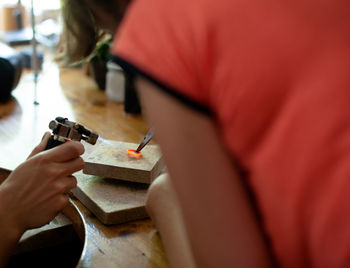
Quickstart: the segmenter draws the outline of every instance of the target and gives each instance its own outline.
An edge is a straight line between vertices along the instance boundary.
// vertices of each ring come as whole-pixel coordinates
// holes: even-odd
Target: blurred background
[[[140,106],[136,98],[124,98],[126,89],[133,88],[133,83],[120,67],[111,62],[109,48],[112,37],[107,35],[99,41],[93,53],[86,59],[71,65],[65,65],[56,60],[61,54],[63,24],[60,9],[60,0],[25,0],[19,1],[1,0],[0,5],[0,146],[3,152],[0,156],[1,167],[11,170],[24,160],[40,139],[50,121],[58,116],[66,117],[87,125],[93,124],[97,132],[105,133],[105,138],[123,139],[123,132],[115,119],[117,114],[137,116],[141,114]],[[18,154],[17,150],[22,150],[23,154]]]
[[[0,5],[1,14],[0,18],[0,40],[10,45],[16,45],[29,43],[32,37],[31,11],[32,1],[30,0],[17,1],[3,0]],[[42,0],[33,1],[34,10],[33,10],[35,21],[35,25],[37,33],[36,37],[40,43],[48,47],[56,47],[58,40],[58,36],[61,30],[60,13],[59,11],[60,7],[60,0],[54,0],[46,1]]]

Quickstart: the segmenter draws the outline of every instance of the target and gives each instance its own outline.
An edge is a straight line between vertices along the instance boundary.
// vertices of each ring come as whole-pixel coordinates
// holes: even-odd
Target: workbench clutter
[[[130,114],[137,115],[141,113],[141,108],[139,99],[136,93],[134,79],[135,81],[134,75],[124,70],[117,64],[113,62],[113,58],[110,52],[110,45],[113,37],[108,34],[104,34],[89,57],[77,63],[78,65],[83,63],[83,68],[85,73],[93,78],[98,88],[105,91],[108,98],[114,102],[124,104],[124,109],[125,113]]]
[[[19,3],[15,4],[6,4],[2,6],[0,13],[1,13],[0,28],[3,31],[14,31],[22,29],[26,23],[26,16],[25,7]]]
[[[139,99],[135,89],[135,79],[134,75],[124,70],[118,65],[112,61],[107,62],[107,69],[108,69],[106,77],[106,94],[109,99],[115,102],[120,103],[124,103],[124,111],[128,114],[132,114],[136,115],[141,113],[141,108]]]
[[[46,149],[50,149],[63,143],[67,140],[79,141],[84,140],[86,146],[92,145],[83,156],[85,163],[83,171],[78,172],[73,175],[77,178],[77,187],[72,190],[73,195],[77,198],[104,224],[117,224],[140,219],[146,218],[147,214],[145,208],[146,197],[148,185],[161,173],[164,168],[161,159],[161,155],[157,145],[149,145],[145,147],[153,136],[153,129],[151,128],[139,145],[131,143],[107,140],[100,138],[96,132],[88,129],[82,125],[62,117],[57,117],[48,124],[52,134],[47,145]],[[128,153],[130,150],[134,151],[138,157],[136,158]]]
[[[131,157],[127,154],[127,150],[131,148],[137,148],[138,144],[100,139],[88,155],[82,155],[85,163],[83,172],[79,172],[73,175],[77,178],[78,183],[76,188],[71,191],[103,224],[117,224],[135,220],[142,219],[147,217],[145,206],[147,190],[150,183],[163,171],[164,167],[162,163],[160,151],[157,145],[148,145],[142,151],[142,157],[138,158]]]
[[[32,33],[31,29],[26,27],[29,25],[29,16],[25,13],[27,13],[25,7],[18,0],[18,4],[2,4],[0,11],[0,39],[9,45],[16,45],[29,44],[32,39]]]
[[[125,80],[124,73],[121,67],[111,61],[107,63],[107,67],[106,84],[106,94],[109,99],[118,103],[124,103],[125,97],[124,86],[125,88]]]

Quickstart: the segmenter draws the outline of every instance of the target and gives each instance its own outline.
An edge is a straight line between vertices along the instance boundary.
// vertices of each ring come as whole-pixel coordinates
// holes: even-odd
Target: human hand
[[[47,144],[51,136],[51,133],[47,131],[48,132],[45,132],[40,143],[34,148],[28,157],[27,160],[33,156],[45,150]]]
[[[15,228],[17,232],[22,233],[27,229],[39,227],[49,222],[68,204],[69,200],[65,193],[76,186],[76,179],[71,174],[82,169],[84,164],[83,160],[80,156],[84,151],[83,145],[79,142],[69,141],[59,146],[49,150],[43,151],[50,136],[47,132],[41,143],[35,148],[26,161],[19,166],[14,170],[0,187],[0,191],[1,209],[0,213],[3,218],[11,228]]]

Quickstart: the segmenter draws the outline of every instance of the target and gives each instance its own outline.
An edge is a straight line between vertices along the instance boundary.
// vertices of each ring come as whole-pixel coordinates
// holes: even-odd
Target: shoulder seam
[[[193,100],[186,96],[180,93],[172,87],[169,86],[155,78],[126,60],[118,56],[114,55],[111,58],[111,60],[120,66],[124,70],[140,76],[146,79],[154,84],[160,88],[164,92],[180,101],[185,104],[189,107],[205,115],[209,116],[213,115],[212,114],[211,110],[206,106],[198,102]]]

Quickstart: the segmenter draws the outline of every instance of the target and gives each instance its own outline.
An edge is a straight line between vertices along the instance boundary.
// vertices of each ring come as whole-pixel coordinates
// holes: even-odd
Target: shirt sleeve
[[[191,12],[193,10],[187,2],[183,0],[176,1],[154,0],[137,0],[132,3],[116,35],[113,45],[112,51],[114,55],[114,60],[125,69],[131,71],[140,75],[154,83],[160,88],[176,98],[195,108],[207,113],[209,112],[208,105],[208,99],[206,89],[203,85],[203,81],[199,79],[200,57],[198,49],[202,31],[196,26],[202,18],[202,15]]]

